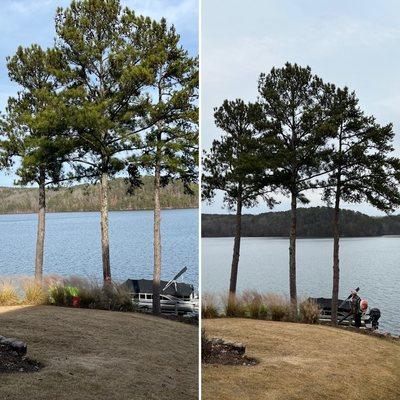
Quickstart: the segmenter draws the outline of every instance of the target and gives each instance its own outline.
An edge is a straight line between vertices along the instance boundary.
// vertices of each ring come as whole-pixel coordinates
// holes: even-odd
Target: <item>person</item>
[[[351,294],[351,311],[354,319],[355,327],[360,329],[361,325],[361,320],[362,312],[360,302],[361,304],[361,299],[358,295],[357,291],[352,289]]]

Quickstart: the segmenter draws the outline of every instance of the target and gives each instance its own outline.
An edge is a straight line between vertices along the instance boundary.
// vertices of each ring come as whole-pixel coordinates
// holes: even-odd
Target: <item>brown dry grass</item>
[[[28,342],[28,356],[42,362],[45,366],[40,372],[29,374],[9,374],[0,376],[0,398],[10,400],[19,399],[39,400],[56,399],[60,400],[167,399],[197,399],[198,377],[198,329],[193,326],[137,313],[122,313],[98,310],[76,309],[48,306],[34,307],[0,307],[0,335],[17,338]]]
[[[377,338],[337,329],[327,326],[243,319],[212,319],[202,321],[209,337],[221,337],[225,339],[242,342],[247,345],[246,355],[260,359],[260,364],[255,366],[228,366],[202,365],[202,383],[203,399],[222,400],[248,399],[257,400],[380,400],[400,400],[400,344]]]

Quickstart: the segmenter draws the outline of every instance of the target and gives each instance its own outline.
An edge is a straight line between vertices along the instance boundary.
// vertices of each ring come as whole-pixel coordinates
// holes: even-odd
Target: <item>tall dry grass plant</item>
[[[245,290],[240,297],[246,314],[251,318],[258,319],[262,319],[267,318],[267,307],[264,303],[263,299],[263,295],[257,291],[253,290]]]
[[[224,312],[225,317],[245,317],[246,315],[246,311],[245,306],[242,300],[240,295],[235,295],[237,296],[233,300],[228,297],[230,296],[226,294],[222,294],[221,297],[221,301]]]
[[[41,305],[49,303],[49,296],[47,288],[36,283],[32,279],[27,281],[22,285],[23,291],[23,296],[22,303],[29,305]]]
[[[208,293],[203,293],[201,297],[201,308],[202,318],[215,318],[219,316],[217,301],[216,297],[214,294]]]
[[[263,295],[263,301],[267,308],[268,314],[270,319],[274,321],[291,321],[294,319],[291,311],[291,307],[290,302],[286,296],[276,294],[268,293]]]
[[[4,280],[0,282],[0,306],[9,306],[18,305],[20,302],[20,298],[17,290],[11,280]]]
[[[309,299],[305,299],[300,302],[299,307],[300,321],[304,323],[313,324],[317,323],[319,319],[319,316],[321,311],[318,305],[315,301]]]

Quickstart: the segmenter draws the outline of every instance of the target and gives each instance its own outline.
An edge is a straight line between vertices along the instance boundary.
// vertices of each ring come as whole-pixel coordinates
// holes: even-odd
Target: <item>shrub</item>
[[[16,305],[20,303],[20,299],[17,292],[16,288],[12,285],[11,281],[3,281],[0,285],[0,305],[3,306],[9,306]]]
[[[264,294],[263,297],[264,302],[268,310],[268,314],[270,318],[274,321],[288,321],[292,320],[290,303],[286,297],[280,295],[272,294]]]
[[[214,295],[210,293],[204,293],[202,296],[201,300],[202,314],[202,318],[215,318],[219,316],[218,309],[216,304],[216,300]]]
[[[64,286],[64,305],[71,306],[73,303],[73,299],[74,297],[78,297],[80,292],[78,288],[74,286],[69,285],[65,285],[67,286]]]
[[[131,294],[127,288],[114,282],[109,285],[104,286],[95,280],[91,280],[74,277],[65,280],[62,284],[61,282],[53,286],[49,290],[50,303],[60,306],[71,306],[74,297],[80,297],[80,307],[85,308],[100,309],[120,311],[132,311],[136,308],[132,298]]]
[[[46,289],[42,286],[38,284],[31,280],[29,280],[23,284],[24,297],[23,302],[24,304],[35,305],[48,304],[48,294]]]
[[[299,309],[300,317],[301,322],[306,323],[312,324],[317,323],[319,318],[320,312],[318,305],[315,301],[308,299],[302,301],[299,305]]]
[[[267,307],[263,303],[263,295],[256,291],[250,291],[246,290],[248,291],[244,291],[241,297],[241,301],[246,311],[250,317],[255,319],[266,318],[267,311]]]

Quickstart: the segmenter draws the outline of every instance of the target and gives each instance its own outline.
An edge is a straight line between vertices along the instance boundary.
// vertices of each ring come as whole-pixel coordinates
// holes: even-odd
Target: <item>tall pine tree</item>
[[[19,178],[17,183],[23,185],[34,184],[38,185],[38,224],[35,263],[35,279],[38,284],[42,284],[45,233],[46,187],[57,185],[63,178],[63,165],[73,145],[67,135],[68,125],[67,117],[68,113],[63,92],[60,92],[61,83],[54,72],[65,67],[60,53],[53,49],[44,50],[37,45],[26,48],[19,47],[15,55],[7,59],[7,65],[10,79],[18,84],[20,88],[17,97],[9,98],[4,126],[4,133],[5,139],[2,144],[10,160],[17,157],[20,161],[16,173]]]
[[[340,274],[339,261],[340,215],[340,207],[341,201],[352,203],[368,202],[378,209],[386,212],[390,212],[400,205],[399,181],[400,177],[400,160],[392,156],[394,132],[391,124],[384,126],[377,124],[374,118],[365,116],[358,104],[359,102],[354,92],[350,93],[347,87],[343,89],[336,88],[332,85],[330,89],[331,93],[330,114],[330,122],[334,130],[335,134],[331,142],[331,149],[326,167],[328,174],[327,179],[321,185],[324,189],[324,198],[329,204],[334,202],[333,233],[334,240],[333,255],[332,312],[331,317],[333,325],[337,323],[337,318]]]
[[[260,104],[263,108],[265,129],[266,134],[274,136],[277,153],[275,176],[282,192],[291,197],[291,225],[290,232],[289,265],[290,298],[294,313],[297,308],[296,262],[296,230],[297,202],[309,203],[303,191],[309,189],[313,178],[317,177],[321,173],[322,159],[326,152],[327,137],[329,137],[329,130],[326,126],[326,95],[325,86],[321,79],[314,75],[309,67],[304,68],[294,64],[286,63],[283,68],[273,68],[270,73],[260,75],[258,86],[260,98]]]
[[[214,110],[215,125],[224,132],[220,140],[214,140],[210,151],[204,155],[203,162],[202,191],[204,200],[212,201],[218,191],[224,192],[224,202],[230,210],[236,209],[236,218],[234,242],[229,291],[228,315],[235,307],[239,259],[240,255],[242,208],[254,206],[261,197],[272,207],[275,201],[269,196],[265,178],[269,160],[266,156],[266,149],[270,148],[260,137],[258,130],[253,125],[260,117],[260,107],[252,104],[247,104],[242,100],[238,99],[234,101],[225,100],[219,108]]]
[[[180,45],[180,38],[173,26],[169,27],[165,19],[155,22],[148,19],[142,20],[142,30],[150,33],[146,35],[138,32],[142,42],[142,47],[146,53],[149,66],[154,74],[154,80],[152,84],[153,94],[151,98],[150,120],[158,122],[144,135],[140,156],[132,157],[132,162],[154,175],[154,243],[153,300],[153,313],[160,314],[161,246],[161,222],[160,189],[172,180],[179,179],[183,181],[186,191],[192,193],[190,183],[197,181],[198,147],[198,111],[197,104],[198,92],[198,64],[196,59],[189,56],[188,52]]]
[[[110,178],[125,168],[125,163],[121,155],[135,148],[139,141],[139,134],[154,123],[148,120],[149,104],[149,96],[144,92],[154,81],[154,72],[149,66],[141,46],[141,36],[147,34],[143,27],[143,18],[137,17],[129,8],[122,9],[119,0],[82,0],[72,2],[68,9],[58,8],[56,18],[56,46],[64,56],[68,66],[66,77],[69,87],[76,98],[69,100],[73,105],[70,112],[73,116],[72,134],[79,146],[77,150],[70,160],[75,163],[77,174],[94,176],[100,183],[101,238],[104,282],[111,282],[108,210],[108,186]],[[135,34],[140,30],[141,34]]]

